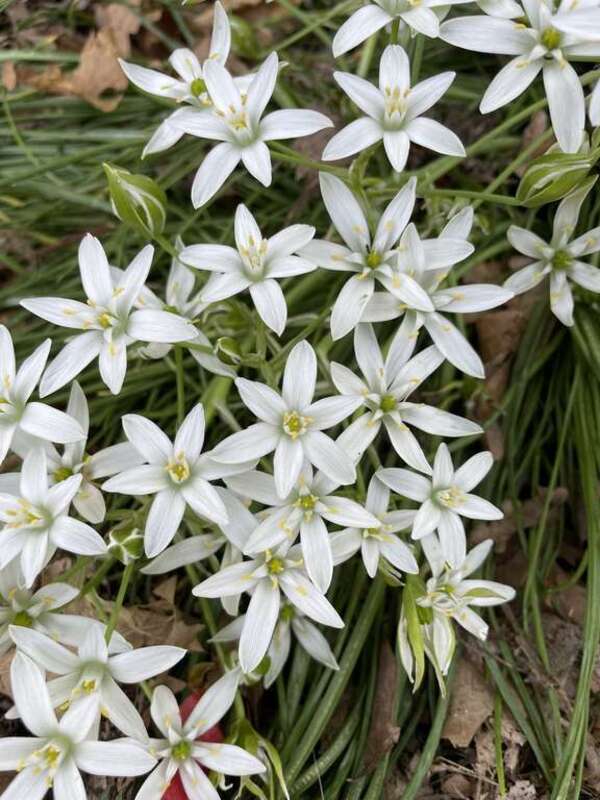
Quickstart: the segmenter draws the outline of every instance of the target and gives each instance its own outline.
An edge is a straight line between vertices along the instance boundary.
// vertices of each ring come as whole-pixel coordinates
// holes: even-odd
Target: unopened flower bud
[[[600,152],[595,151],[571,154],[553,150],[534,160],[527,169],[518,187],[516,198],[523,206],[533,208],[559,200],[575,189],[580,188],[589,176],[590,171],[600,156]]]
[[[137,230],[145,235],[153,238],[161,234],[164,228],[166,219],[166,196],[164,192],[156,182],[147,176],[133,174],[124,169],[104,162],[103,167],[107,178],[111,201],[114,213],[124,222],[129,224]]]
[[[220,337],[216,343],[216,352],[219,357],[224,363],[236,366],[240,364],[241,360],[241,355],[238,343],[233,339],[229,337]]]
[[[122,563],[126,565],[135,560],[139,559],[143,554],[143,546],[144,538],[143,533],[138,527],[132,527],[130,523],[125,524],[114,528],[109,532],[109,552]]]

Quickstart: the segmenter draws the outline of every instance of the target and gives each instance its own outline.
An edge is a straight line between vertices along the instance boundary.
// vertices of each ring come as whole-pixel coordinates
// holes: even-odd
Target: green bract
[[[107,178],[111,201],[115,214],[124,222],[129,224],[143,234],[154,238],[162,233],[166,220],[166,195],[159,185],[153,180],[147,176],[133,174],[115,165],[104,163],[103,168]]]

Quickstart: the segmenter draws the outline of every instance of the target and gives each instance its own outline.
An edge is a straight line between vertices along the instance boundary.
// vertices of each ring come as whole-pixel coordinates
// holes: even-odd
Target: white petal
[[[112,298],[113,288],[107,257],[99,240],[88,233],[82,240],[79,247],[78,257],[82,283],[86,296],[96,304],[104,307],[108,307]]]
[[[85,433],[77,421],[65,413],[39,402],[29,402],[26,407],[20,421],[21,428],[30,435],[45,439],[51,438],[51,440],[60,443],[73,442],[85,439]]]
[[[232,670],[224,675],[215,682],[209,688],[202,696],[190,714],[184,726],[186,733],[195,730],[200,734],[217,724],[228,711],[234,701],[240,679],[239,670]]]
[[[339,485],[346,485],[354,482],[356,475],[354,464],[350,463],[347,455],[340,446],[326,435],[318,431],[311,431],[303,436],[304,452],[311,463]]]
[[[99,364],[100,374],[104,382],[110,390],[112,394],[119,394],[123,384],[127,367],[127,354],[124,336],[119,339],[104,343],[100,350],[99,359]],[[143,312],[133,312],[136,313],[145,313]]]
[[[375,251],[388,251],[395,245],[409,221],[414,208],[416,192],[416,178],[411,178],[387,206],[378,223],[373,245]]]
[[[572,326],[574,322],[573,318],[574,300],[567,276],[564,272],[552,272],[550,279],[550,300],[552,312],[565,326]]]
[[[512,291],[516,294],[520,294],[533,288],[540,283],[549,271],[549,267],[545,266],[543,262],[539,261],[531,264],[521,269],[509,277],[504,283],[504,287]]]
[[[253,561],[244,561],[224,568],[196,586],[192,591],[195,596],[220,598],[230,596],[250,590],[255,586],[257,580],[253,574],[257,564]]]
[[[144,464],[120,473],[106,481],[102,486],[104,491],[132,495],[139,495],[152,494],[168,488],[169,482],[165,468],[155,464]]]
[[[140,571],[145,574],[156,575],[170,572],[183,566],[201,561],[213,554],[222,546],[224,540],[220,535],[210,533],[203,535],[197,535],[183,541],[179,542],[163,551]]]
[[[11,687],[19,715],[25,725],[35,736],[46,737],[54,733],[57,727],[56,716],[51,705],[43,674],[34,661],[22,652],[17,652],[13,659],[10,672],[11,680]]]
[[[440,29],[440,38],[450,44],[480,53],[486,53],[510,55],[518,55],[531,51],[534,41],[524,26],[519,26],[510,20],[483,16],[472,16],[458,19],[453,19],[443,24]]]
[[[459,515],[448,510],[444,510],[441,515],[438,526],[438,532],[441,550],[444,561],[454,568],[460,567],[463,563],[466,551],[466,538],[463,524]]]
[[[325,593],[328,589],[331,582],[333,571],[333,563],[328,531],[321,517],[314,514],[310,520],[304,520],[300,526],[302,551],[306,570],[309,576],[319,591]]]
[[[560,147],[564,152],[573,153],[577,152],[582,142],[585,125],[585,100],[579,77],[572,66],[564,59],[559,62],[554,60],[544,64],[543,74],[552,125]]]
[[[183,248],[179,255],[180,260],[186,265],[195,269],[222,272],[235,272],[241,267],[239,253],[233,248],[228,246],[217,244],[196,244]]]
[[[255,416],[272,425],[281,425],[283,416],[286,410],[286,407],[281,397],[275,391],[265,384],[257,381],[252,381],[239,377],[236,381],[236,386],[243,402],[252,412]]]
[[[440,508],[427,498],[418,510],[413,523],[412,536],[415,539],[420,539],[432,533],[437,527],[439,523],[441,515]]]
[[[280,286],[274,279],[268,279],[260,282],[251,284],[250,289],[250,293],[256,309],[264,323],[280,337],[285,329],[287,318],[287,308],[285,298]]]
[[[453,437],[471,435],[482,433],[481,426],[467,419],[435,407],[422,404],[402,403],[401,408],[401,413],[404,421],[434,435],[447,436]]]
[[[384,100],[382,94],[372,83],[352,74],[343,72],[334,72],[334,78],[341,88],[363,113],[377,120],[383,119],[385,108]]]
[[[103,341],[102,334],[97,331],[88,331],[75,337],[66,343],[62,350],[53,360],[46,369],[40,384],[40,396],[45,397],[68,383],[98,356]]]
[[[319,112],[306,109],[281,109],[265,116],[260,125],[260,135],[264,141],[293,139],[311,135],[325,128],[332,127],[333,123],[327,116]]]
[[[229,744],[202,742],[194,745],[193,754],[195,759],[210,769],[229,775],[248,775],[263,772],[267,769],[259,759],[251,755],[240,747]]]
[[[226,464],[231,463],[239,463],[260,458],[275,449],[280,439],[280,431],[268,423],[261,422],[250,426],[244,430],[233,434],[222,441],[211,453],[216,461],[221,461]]]
[[[581,261],[574,261],[569,270],[569,277],[579,285],[593,292],[600,293],[600,269]]]
[[[247,288],[251,285],[250,279],[244,274],[240,272],[231,272],[223,274],[213,273],[210,278],[201,291],[201,299],[203,303],[213,303],[234,296]]]
[[[275,450],[274,459],[274,473],[276,490],[280,498],[284,498],[288,496],[297,481],[301,471],[304,459],[304,451],[303,442],[309,437],[306,435],[300,439],[293,440],[290,436],[282,436],[279,441]]]
[[[155,497],[150,508],[146,524],[144,536],[144,547],[147,557],[152,558],[162,552],[171,542],[182,520],[185,509],[185,500],[181,492],[175,489],[162,489]]]
[[[282,396],[288,408],[302,411],[311,403],[315,389],[317,365],[315,352],[309,343],[304,340],[294,346],[288,357],[284,371],[282,390]]]
[[[128,652],[115,655],[109,658],[109,666],[111,674],[116,681],[123,683],[136,683],[155,676],[170,669],[186,655],[186,650],[180,647],[166,646],[152,646],[139,648]]]
[[[241,150],[241,158],[244,165],[250,174],[264,186],[267,187],[271,185],[272,177],[272,167],[269,149],[265,143],[261,141],[257,141]]]
[[[295,634],[302,646],[311,657],[333,670],[339,669],[339,666],[329,645],[323,634],[309,621],[300,617],[295,617],[292,621],[292,626]]]
[[[192,203],[195,209],[202,207],[214,196],[234,170],[240,161],[241,154],[238,149],[227,142],[223,142],[212,149],[207,155],[196,173],[192,186]]]
[[[444,72],[422,81],[414,86],[411,90],[407,100],[407,117],[411,119],[415,118],[421,115],[435,104],[445,93],[456,77],[456,72]]]
[[[501,69],[491,82],[484,95],[480,104],[480,113],[488,113],[505,105],[521,95],[534,80],[542,68],[542,59],[536,59],[530,62],[526,56],[520,56],[512,60]]]
[[[155,70],[147,68],[119,59],[119,63],[123,71],[129,80],[136,86],[148,94],[175,99],[179,99],[182,95],[185,89],[181,81],[163,74]]]
[[[183,452],[189,462],[195,462],[200,455],[203,447],[205,426],[204,411],[202,404],[198,403],[186,416],[177,432],[173,447],[175,454]]]
[[[483,378],[485,374],[483,364],[475,351],[456,327],[440,314],[432,313],[426,315],[424,322],[426,328],[438,349],[442,352],[446,359],[459,369],[469,375],[479,378]]]
[[[410,139],[408,133],[402,129],[397,131],[385,131],[383,134],[383,141],[386,154],[393,169],[399,173],[404,170],[408,157],[410,145]]]
[[[502,511],[488,501],[475,495],[470,494],[466,494],[464,500],[456,507],[458,512],[462,515],[471,519],[492,520],[502,519],[504,515]]]
[[[319,180],[323,200],[330,216],[337,230],[352,251],[358,253],[363,252],[368,246],[370,242],[369,226],[364,213],[356,198],[343,181],[336,177],[326,173],[319,173]]]
[[[33,351],[34,352],[23,361],[16,374],[12,388],[13,392],[13,396],[19,398],[20,402],[25,402],[32,393],[40,378],[45,366],[51,346],[51,340],[47,339]]]
[[[197,515],[210,521],[222,527],[228,524],[228,520],[227,512],[219,493],[209,482],[198,476],[182,488],[183,497]]]
[[[351,415],[363,402],[363,398],[334,396],[321,399],[310,405],[306,411],[307,415],[312,419],[311,428],[322,430],[333,427]]]
[[[323,152],[322,158],[325,162],[345,158],[369,147],[384,138],[381,126],[369,117],[361,117],[343,128],[330,139]]]
[[[338,340],[354,329],[359,322],[368,303],[374,292],[374,281],[370,278],[363,279],[357,276],[353,276],[345,283],[337,297],[331,313],[331,331],[333,340]]]
[[[130,740],[99,741],[83,741],[78,744],[75,756],[76,763],[83,771],[94,775],[107,776],[135,776],[144,774],[156,765],[156,760],[140,745]]]
[[[79,660],[72,652],[48,637],[32,629],[27,629],[21,626],[11,626],[10,631],[11,637],[20,651],[50,672],[62,675],[72,672],[78,668]]]
[[[307,577],[298,570],[288,570],[280,575],[281,588],[291,603],[306,615],[317,622],[336,628],[344,627],[343,621],[337,612],[321,592],[320,593]]]
[[[253,671],[259,665],[266,653],[272,637],[279,613],[280,603],[280,589],[267,578],[259,582],[254,590],[248,607],[239,645],[240,664],[244,672],[248,673]]]
[[[364,41],[393,20],[390,14],[382,8],[372,3],[355,11],[349,19],[340,27],[335,36],[332,45],[333,54],[336,58]]]
[[[384,418],[384,424],[393,447],[397,454],[402,458],[405,463],[421,472],[428,474],[430,473],[430,467],[419,443],[415,436],[401,420],[391,418]]]
[[[52,526],[50,536],[52,543],[70,552],[85,555],[103,555],[107,549],[105,542],[95,530],[85,523],[69,517],[60,517]]]
[[[477,454],[468,459],[454,474],[454,483],[466,492],[470,491],[481,482],[493,466],[493,456],[488,450]]]
[[[194,326],[182,316],[167,311],[151,309],[142,309],[133,312],[129,318],[128,329],[128,334],[134,339],[147,342],[174,343],[182,341],[191,341],[196,337],[197,332]]]
[[[411,141],[439,153],[455,156],[465,156],[466,154],[464,147],[458,136],[445,126],[434,120],[424,117],[419,117],[408,124],[405,129]]]
[[[431,492],[431,482],[426,477],[404,469],[394,468],[379,469],[376,474],[379,480],[380,480],[393,491],[400,495],[419,502],[424,502],[429,496]]]
[[[511,290],[490,284],[474,284],[461,286],[435,293],[434,301],[439,308],[445,312],[460,313],[467,313],[488,310],[503,304],[512,298],[514,294]]]
[[[102,683],[102,712],[112,723],[119,730],[125,735],[140,741],[146,740],[148,735],[142,718],[131,701],[111,677],[105,677]]]

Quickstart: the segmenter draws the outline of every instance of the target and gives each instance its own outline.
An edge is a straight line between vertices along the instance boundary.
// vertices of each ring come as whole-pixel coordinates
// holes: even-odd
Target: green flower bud
[[[233,339],[229,337],[220,337],[216,343],[216,351],[218,356],[224,363],[235,366],[240,364],[241,360],[241,355],[238,343]]]
[[[548,203],[557,201],[563,198],[572,191],[581,187],[588,178],[590,171],[600,156],[600,151],[583,152],[574,154],[564,153],[555,149],[534,160],[527,169],[518,187],[516,198],[521,205],[530,208],[538,207]]]
[[[148,237],[153,238],[161,234],[164,228],[166,219],[166,196],[164,192],[156,182],[147,176],[133,174],[115,165],[104,163],[103,167],[107,178],[109,191],[113,210],[117,217]]]
[[[132,526],[131,522],[128,521],[112,529],[109,533],[109,544],[108,549],[110,553],[122,563],[126,565],[135,560],[139,559],[143,554],[143,542],[144,544],[143,532],[137,527]]]

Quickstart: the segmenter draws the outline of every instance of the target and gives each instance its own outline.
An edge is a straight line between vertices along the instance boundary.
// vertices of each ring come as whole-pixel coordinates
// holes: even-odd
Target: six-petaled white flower
[[[164,550],[173,538],[181,522],[187,504],[197,515],[223,526],[228,520],[226,509],[219,494],[209,481],[249,468],[248,464],[225,465],[211,458],[211,454],[202,454],[205,427],[203,406],[199,403],[189,413],[179,428],[173,443],[156,424],[139,415],[125,415],[122,421],[127,438],[143,456],[146,463],[123,472],[109,479],[102,487],[107,491],[135,495],[155,495],[146,520],[144,543],[146,554],[150,557],[154,557]]]
[[[149,771],[157,762],[138,742],[125,739],[99,742],[94,735],[97,711],[93,697],[71,706],[59,721],[55,715],[41,669],[23,653],[17,653],[11,665],[11,685],[18,713],[34,737],[5,737],[0,740],[0,769],[19,772],[3,793],[3,800],[43,800],[51,787],[55,800],[87,800],[87,794],[80,771],[95,775],[124,777],[141,775]]]
[[[219,598],[238,594],[244,592],[250,593],[251,597],[240,638],[239,651],[240,664],[245,674],[254,671],[266,654],[276,626],[281,605],[281,592],[290,603],[311,619],[322,624],[337,628],[343,627],[344,623],[337,612],[327,599],[310,580],[304,569],[301,549],[297,544],[290,548],[287,542],[274,550],[267,550],[251,560],[238,563],[224,568],[194,587],[193,594],[200,597]]]
[[[326,592],[331,582],[333,571],[333,561],[329,534],[326,521],[340,526],[379,527],[379,521],[375,516],[354,500],[333,494],[339,485],[319,472],[315,475],[310,465],[305,464],[294,487],[288,496],[282,499],[278,495],[273,477],[265,473],[249,472],[227,479],[228,486],[239,494],[268,506],[260,514],[261,522],[245,543],[244,554],[251,555],[275,548],[285,542],[292,544],[299,535],[304,563],[307,573],[320,591]]]
[[[171,122],[183,131],[197,137],[221,142],[205,158],[195,176],[192,187],[192,202],[195,208],[201,207],[213,197],[241,161],[252,176],[265,186],[270,186],[272,178],[271,158],[266,141],[295,138],[310,135],[333,124],[324,114],[310,110],[283,109],[269,113],[263,119],[263,113],[273,94],[277,77],[279,61],[276,53],[271,53],[248,84],[247,91],[243,93],[227,70],[215,61],[207,61],[204,66],[203,75],[207,91],[213,106],[205,115],[184,108]]]
[[[558,26],[566,30],[571,12],[565,10],[573,5],[569,0],[561,0],[558,14],[554,14],[554,0],[522,0],[522,15],[525,19],[525,24],[492,16],[470,16],[449,20],[441,26],[440,37],[450,44],[477,52],[515,56],[495,77],[483,96],[480,106],[481,113],[488,113],[505,105],[521,95],[542,71],[553,128],[561,149],[566,152],[577,152],[582,142],[585,123],[585,100],[579,76],[569,62],[600,56],[600,37],[594,32],[593,19],[599,12],[588,3],[588,8],[578,11],[581,26],[578,33],[563,33]]]
[[[78,422],[70,416],[43,403],[29,400],[43,372],[52,342],[47,338],[16,370],[15,355],[11,336],[5,325],[0,325],[0,462],[4,460],[16,434],[22,432],[43,440],[51,440],[60,443],[71,443],[85,438],[85,434]]]
[[[3,524],[2,533],[3,546],[0,551],[0,570],[14,559],[19,558],[26,588],[31,587],[35,579],[59,547],[69,552],[85,555],[103,555],[106,551],[106,544],[99,534],[88,525],[68,515],[69,507],[80,487],[82,475],[73,475],[49,488],[46,455],[43,449],[33,448],[27,455],[22,465],[18,494],[0,493],[0,520]]]
[[[215,460],[230,464],[257,459],[274,451],[274,474],[277,493],[283,498],[287,496],[298,479],[305,459],[339,485],[352,483],[355,478],[355,468],[342,448],[322,431],[338,424],[361,405],[362,399],[343,397],[328,397],[312,402],[316,384],[317,364],[315,352],[308,342],[304,341],[296,345],[289,354],[283,375],[282,396],[264,384],[238,378],[236,385],[244,403],[261,421],[240,432],[233,434],[219,444],[212,453]]]
[[[202,301],[208,304],[228,298],[248,289],[257,312],[266,325],[280,336],[284,331],[287,320],[287,308],[284,295],[276,279],[304,274],[316,268],[310,261],[295,254],[313,238],[315,231],[313,227],[306,225],[294,225],[284,229],[269,239],[264,239],[254,217],[244,205],[239,204],[236,211],[234,229],[237,249],[217,244],[200,244],[188,246],[181,251],[180,258],[185,264],[200,270],[207,270],[213,273],[201,292]]]
[[[203,74],[203,68],[195,54],[187,48],[178,48],[169,56],[169,64],[177,74],[178,78],[171,77],[160,72],[119,59],[120,66],[130,81],[145,93],[177,102],[193,108],[197,114],[207,113],[212,104],[207,92]],[[231,32],[228,17],[221,3],[216,0],[214,7],[213,29],[209,48],[208,59],[224,65],[229,54],[231,43]],[[173,111],[160,125],[144,148],[142,157],[166,150],[178,142],[184,133],[172,123],[182,111]],[[241,89],[246,88],[251,76],[234,79]]]
[[[64,386],[98,356],[101,378],[113,394],[120,393],[127,369],[127,347],[136,341],[171,343],[195,339],[197,331],[190,322],[175,314],[163,310],[149,309],[134,309],[134,304],[143,287],[151,266],[153,247],[148,245],[138,254],[118,280],[113,276],[104,250],[99,240],[87,233],[81,243],[79,250],[79,266],[87,303],[53,297],[23,299],[20,304],[38,316],[54,324],[85,331],[69,340],[45,371],[40,386],[41,395],[47,395]]]
[[[374,0],[353,13],[349,19],[340,27],[335,36],[332,45],[333,55],[337,57],[360,44],[373,34],[385,27],[395,22],[407,27],[413,31],[429,37],[438,37],[440,16],[446,11],[449,5],[466,2],[470,0],[416,0]]]
[[[484,367],[480,357],[457,327],[446,318],[445,313],[460,313],[480,311],[496,307],[512,298],[514,293],[509,289],[489,284],[475,284],[446,287],[439,287],[452,266],[466,258],[475,249],[467,240],[472,224],[473,213],[471,208],[465,208],[451,219],[436,239],[421,239],[414,225],[409,225],[401,238],[398,257],[398,273],[411,275],[429,297],[433,306],[432,310],[423,310],[415,305],[399,301],[396,295],[391,292],[376,292],[367,305],[362,316],[363,322],[381,322],[402,316],[403,320],[398,337],[404,341],[409,354],[416,344],[419,330],[424,327],[438,349],[449,362],[465,373],[480,378],[484,377]]]
[[[456,569],[462,562],[466,551],[466,537],[461,517],[480,520],[497,520],[503,518],[503,512],[490,502],[471,493],[472,489],[481,482],[493,465],[492,453],[485,451],[471,457],[455,471],[447,445],[441,443],[435,455],[432,479],[401,468],[382,468],[377,473],[379,479],[387,486],[400,495],[421,503],[412,526],[412,539],[422,539],[437,531],[445,560]]]
[[[382,55],[379,72],[379,88],[363,79],[348,73],[335,72],[334,77],[342,89],[366,116],[352,122],[332,137],[325,148],[322,158],[326,161],[341,159],[355,154],[382,140],[388,160],[395,171],[400,172],[405,168],[411,142],[439,153],[461,157],[465,155],[464,147],[456,134],[436,120],[423,116],[447,90],[454,79],[455,72],[447,72],[427,79],[410,88],[410,64],[406,53],[400,45],[389,45]]]
[[[600,251],[600,227],[595,228],[573,239],[581,207],[591,188],[589,184],[567,196],[559,205],[554,217],[552,237],[549,244],[532,232],[516,226],[509,228],[507,236],[514,248],[535,261],[523,268],[507,279],[503,286],[517,294],[530,290],[548,276],[550,280],[550,303],[552,312],[565,325],[570,326],[574,324],[573,316],[574,302],[570,281],[592,292],[600,293],[600,269],[586,262],[581,258]]]
[[[102,712],[123,734],[141,740],[147,739],[146,729],[138,711],[117,683],[134,684],[155,676],[169,669],[183,658],[186,652],[183,648],[171,646],[151,646],[114,653],[106,645],[104,634],[97,626],[91,626],[85,637],[81,639],[76,654],[37,630],[11,625],[10,634],[18,649],[32,659],[41,667],[58,676],[48,681],[48,692],[52,707],[56,708],[66,703],[72,707],[93,697],[95,704],[97,722]]]
[[[409,360],[402,329],[394,338],[385,361],[371,325],[360,323],[355,330],[354,345],[356,360],[364,376],[364,381],[350,369],[334,362],[331,365],[332,380],[342,395],[361,399],[367,410],[342,433],[338,441],[357,462],[375,438],[383,425],[397,454],[410,466],[430,475],[431,469],[417,439],[407,426],[411,425],[430,434],[454,437],[471,435],[483,432],[478,424],[449,412],[421,403],[409,402],[408,397],[443,363],[444,357],[435,346],[430,346]]]
[[[152,718],[164,739],[152,739],[148,748],[150,753],[159,759],[159,764],[146,779],[136,795],[135,800],[154,800],[162,796],[177,773],[189,798],[202,798],[206,800],[219,800],[220,795],[204,771],[212,771],[227,775],[240,776],[264,772],[266,768],[262,762],[239,746],[223,743],[197,741],[198,737],[218,723],[227,712],[233,703],[239,680],[239,670],[233,670],[214,683],[202,696],[184,723],[177,702],[171,690],[165,686],[157,686],[154,690],[150,709]]]
[[[388,511],[390,491],[374,474],[369,484],[365,507],[378,521],[379,525],[366,528],[350,527],[333,534],[331,540],[334,561],[336,565],[347,560],[360,550],[365,569],[371,578],[375,577],[381,559],[385,559],[395,569],[405,573],[414,574],[419,572],[418,564],[410,548],[396,533],[411,528],[416,512],[404,510]]]

